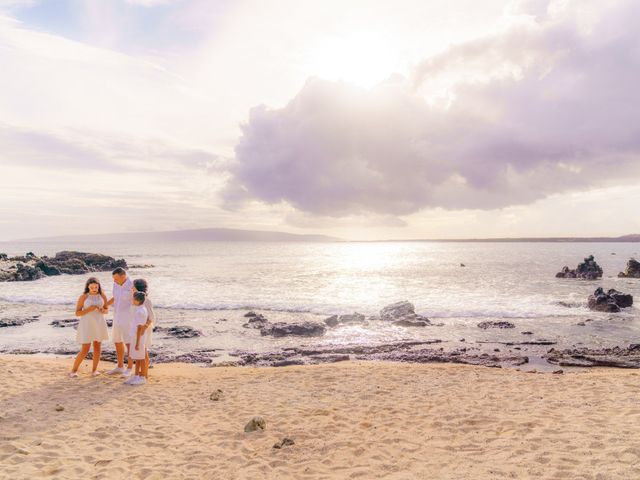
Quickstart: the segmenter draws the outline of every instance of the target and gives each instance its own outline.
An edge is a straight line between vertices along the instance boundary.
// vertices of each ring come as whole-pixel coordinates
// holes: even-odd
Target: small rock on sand
[[[281,441],[275,443],[273,446],[274,449],[280,449],[286,446],[291,446],[295,444],[294,440],[288,437],[284,437]]]
[[[245,425],[244,430],[246,432],[251,432],[259,430],[261,430],[261,431],[266,429],[266,422],[262,417],[256,416],[255,416]]]
[[[212,392],[210,396],[210,400],[214,401],[218,401],[221,399],[223,392],[221,389],[218,389],[213,392]]]

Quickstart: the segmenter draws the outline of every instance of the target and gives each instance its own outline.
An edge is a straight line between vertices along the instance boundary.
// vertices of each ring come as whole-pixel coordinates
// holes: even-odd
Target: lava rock
[[[61,328],[72,327],[77,329],[78,324],[80,319],[76,318],[71,318],[73,319],[60,319],[54,320],[49,324],[56,328]]]
[[[515,328],[515,324],[507,321],[484,321],[477,324],[478,327],[482,329],[495,328],[504,329],[508,329]]]
[[[585,258],[583,262],[579,264],[575,270],[570,269],[566,266],[559,272],[556,274],[556,278],[577,278],[590,280],[594,280],[602,277],[603,272],[601,267],[596,262],[593,255],[588,256],[590,257]]]
[[[407,301],[403,301],[385,306],[380,312],[380,319],[384,321],[391,321],[395,326],[418,327],[431,326],[432,324],[428,318],[415,313],[415,308],[413,304]]]
[[[126,261],[122,259],[118,260],[108,256],[100,254],[71,251],[63,251],[58,253],[52,258],[46,256],[38,257],[32,252],[28,252],[25,256],[9,257],[2,257],[0,267],[0,281],[33,281],[44,277],[65,274],[82,274],[100,271],[110,271],[118,267],[127,268]]]
[[[262,336],[284,337],[285,336],[298,336],[315,337],[324,335],[326,331],[326,327],[323,323],[308,321],[304,321],[295,323],[279,322],[266,325],[260,329]]]
[[[627,263],[625,271],[618,274],[618,277],[629,278],[640,278],[640,263],[632,257]]]
[[[334,315],[327,318],[324,321],[325,324],[330,327],[335,327],[339,325],[356,324],[360,324],[367,323],[365,315],[356,312],[352,314]]]
[[[0,319],[0,328],[7,327],[22,326],[28,323],[38,321],[40,315],[36,315],[36,316],[20,318],[4,318]]]
[[[614,289],[610,289],[605,293],[602,287],[600,287],[595,290],[593,294],[589,296],[587,304],[589,309],[602,312],[613,313],[619,312],[621,308],[629,308],[633,303],[633,297],[629,294],[624,294]]]
[[[380,317],[382,320],[391,321],[397,320],[405,317],[409,315],[415,315],[415,308],[413,304],[407,301],[401,301],[386,306],[380,310]]]
[[[163,327],[158,327],[154,327],[153,331],[163,332],[168,335],[173,337],[182,339],[193,338],[202,336],[202,332],[193,328],[189,326],[183,326]]]
[[[256,314],[253,312],[248,312],[253,315],[246,314],[245,317],[248,317],[248,321],[242,325],[244,329],[245,328],[253,328],[260,329],[265,327],[269,324],[269,320],[261,314]]]
[[[561,366],[594,367],[599,366],[625,368],[640,368],[640,344],[630,344],[627,348],[618,346],[607,348],[595,349],[585,348],[560,350],[550,349],[545,356],[546,360],[551,363]]]

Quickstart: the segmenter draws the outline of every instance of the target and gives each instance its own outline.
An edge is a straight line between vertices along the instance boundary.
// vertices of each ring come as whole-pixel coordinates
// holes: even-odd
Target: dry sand
[[[82,366],[80,379],[65,378],[73,359],[0,355],[0,479],[42,478],[167,479],[336,479],[341,478],[444,479],[556,478],[561,479],[640,479],[640,376],[634,371],[604,369],[560,375],[523,373],[516,371],[452,365],[415,365],[369,362],[281,368],[205,368],[180,364],[157,365],[152,371],[150,384],[130,388],[114,377],[88,378],[88,363]],[[244,433],[243,427],[255,414],[264,417],[267,426],[264,432]],[[285,436],[293,438],[296,444],[277,450],[271,447]],[[212,402],[209,394],[222,388],[221,400]]]

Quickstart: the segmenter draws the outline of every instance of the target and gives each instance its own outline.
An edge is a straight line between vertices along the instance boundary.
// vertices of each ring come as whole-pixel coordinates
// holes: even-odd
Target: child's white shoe
[[[137,376],[134,375],[132,376],[123,382],[123,384],[128,385],[133,385],[135,380],[136,380]]]
[[[124,372],[125,371],[124,367],[118,367],[106,372],[107,375],[111,375],[120,374]]]
[[[136,386],[138,385],[142,385],[146,384],[146,380],[144,377],[140,376],[135,376],[132,381],[131,384]]]
[[[121,373],[121,376],[124,377],[130,377],[132,375],[133,371],[133,369],[127,369]]]

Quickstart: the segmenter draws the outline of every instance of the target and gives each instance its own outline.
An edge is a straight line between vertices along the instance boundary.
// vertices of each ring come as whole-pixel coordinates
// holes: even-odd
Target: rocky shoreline
[[[277,339],[284,337],[306,339],[318,345],[304,344],[292,346],[280,343],[263,350],[208,348],[199,340],[212,334],[197,327],[181,323],[177,319],[175,324],[162,324],[154,328],[159,341],[150,354],[154,363],[184,362],[213,366],[269,366],[308,365],[337,362],[378,360],[411,363],[453,363],[486,366],[496,368],[522,368],[553,371],[561,367],[601,367],[640,368],[640,347],[636,344],[613,347],[585,348],[579,343],[572,342],[559,348],[553,335],[549,338],[539,337],[509,321],[486,321],[468,326],[479,333],[471,338],[452,338],[447,328],[437,328],[444,324],[434,324],[426,317],[416,314],[413,304],[405,300],[383,307],[377,315],[367,316],[357,313],[329,316],[322,321],[300,320],[282,322],[269,320],[264,314],[251,311],[231,320],[220,318],[211,321],[223,329],[233,325],[246,333],[248,339],[270,337]],[[416,328],[429,333],[430,337],[413,340],[380,341],[369,344],[346,342],[342,344],[327,344],[317,339],[329,332],[356,326],[378,327],[385,325],[400,327],[409,332]],[[42,318],[38,315],[26,316],[0,318],[0,328],[21,329],[40,321],[42,326],[59,329],[76,329],[78,320],[74,318]],[[33,354],[76,355],[76,346],[66,345],[61,347],[23,348],[1,348],[0,354]],[[102,360],[115,361],[115,352],[107,341],[102,353]],[[587,325],[581,322],[576,325]]]
[[[57,252],[54,257],[43,256],[39,257],[30,251],[23,256],[10,257],[4,253],[0,253],[0,282],[33,281],[49,276],[56,276],[65,274],[72,275],[79,275],[93,272],[110,271],[118,267],[127,268],[127,262],[123,259],[116,259],[107,255],[72,251]]]

